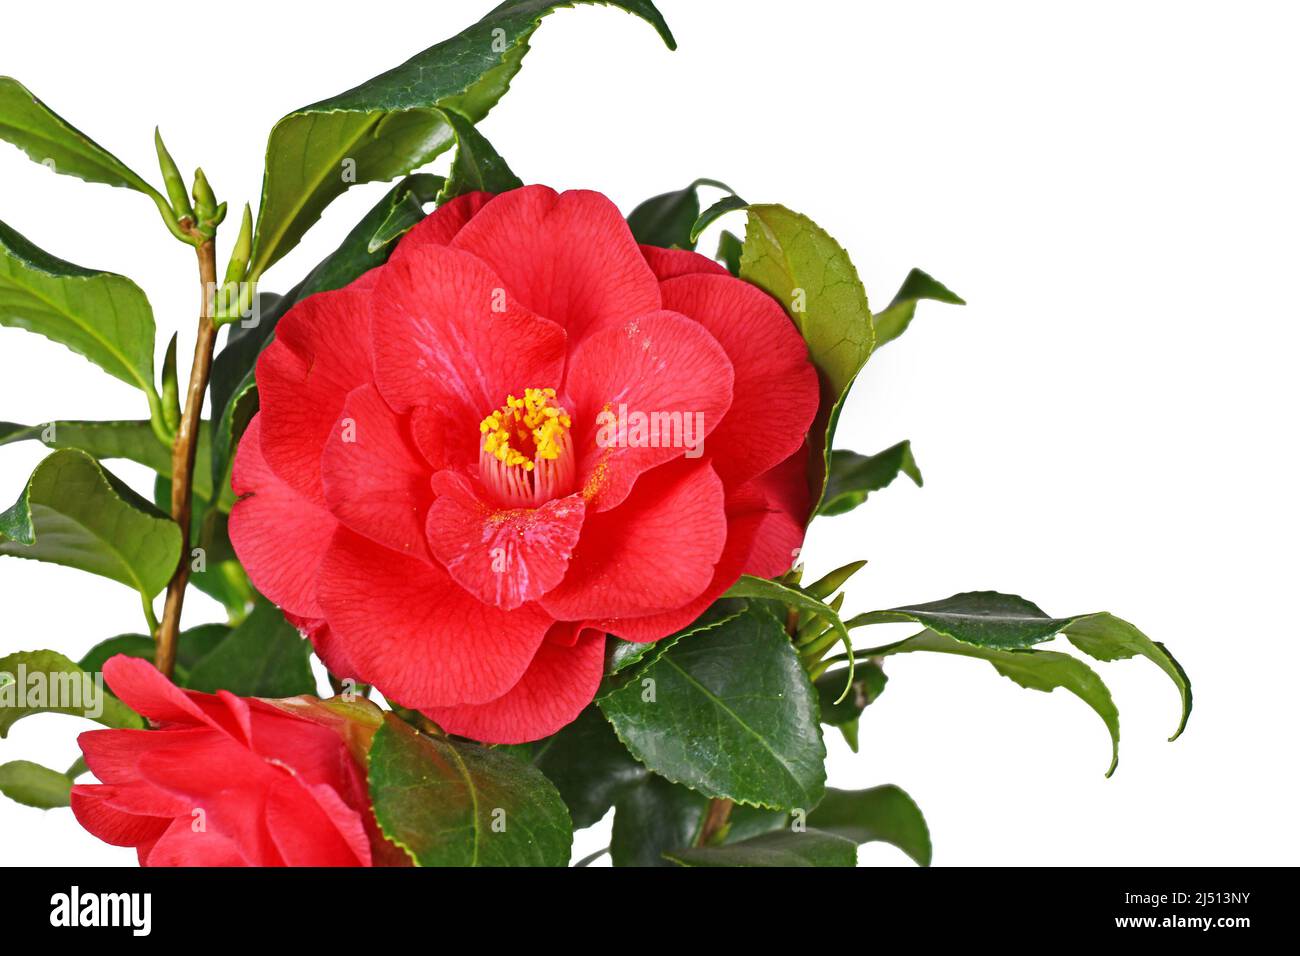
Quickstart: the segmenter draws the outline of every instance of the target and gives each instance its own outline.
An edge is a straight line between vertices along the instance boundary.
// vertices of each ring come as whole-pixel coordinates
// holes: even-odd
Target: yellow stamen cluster
[[[556,393],[553,388],[526,388],[522,399],[509,395],[506,404],[489,415],[480,424],[480,432],[484,436],[482,450],[508,466],[520,466],[526,471],[532,471],[536,460],[556,460],[561,452],[560,442],[566,430],[571,427],[571,417],[555,403]]]

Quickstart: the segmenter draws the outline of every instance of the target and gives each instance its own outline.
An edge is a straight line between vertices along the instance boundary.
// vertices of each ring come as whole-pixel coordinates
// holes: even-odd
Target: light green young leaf
[[[160,407],[154,383],[154,318],[149,302],[139,287],[123,276],[81,268],[46,253],[0,221],[0,324],[35,332],[72,349],[117,378],[141,389],[149,397],[151,408]]]
[[[40,809],[49,809],[70,806],[70,791],[73,781],[67,774],[24,760],[0,764],[0,793],[20,804]]]
[[[965,301],[925,272],[914,268],[908,275],[888,307],[875,315],[876,343],[874,347],[879,348],[901,335],[910,324],[920,301],[929,300],[958,305],[966,305]]]
[[[103,688],[102,682],[60,653],[49,650],[19,652],[0,658],[0,738],[6,737],[11,727],[19,720],[36,713],[56,713],[82,717],[116,728],[138,728],[144,725],[142,718]]]
[[[181,535],[174,522],[102,468],[100,464],[82,450],[69,449],[53,452],[37,466],[17,502],[0,515],[0,554],[58,563],[107,577],[134,588],[146,599],[152,598],[168,583],[180,557]]]

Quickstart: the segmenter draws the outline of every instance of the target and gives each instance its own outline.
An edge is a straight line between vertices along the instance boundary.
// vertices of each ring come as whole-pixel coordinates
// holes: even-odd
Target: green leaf
[[[636,679],[601,696],[597,701],[632,755],[656,773],[708,796],[772,808],[813,807],[820,798],[825,781],[825,751],[817,718],[815,694],[784,629],[767,610],[753,605],[745,614],[679,642],[635,674]]]
[[[564,802],[542,772],[507,753],[471,744],[423,736],[390,713],[374,738],[369,757],[370,794],[376,819],[385,836],[404,850],[419,866],[568,866],[573,831]]]
[[[741,257],[743,253],[743,245],[740,239],[731,232],[725,230],[720,234],[716,257],[733,276],[739,276]]]
[[[255,279],[296,244],[327,206],[353,183],[390,180],[420,167],[449,147],[452,137],[443,109],[451,109],[478,123],[504,94],[527,52],[528,42],[543,17],[558,7],[591,0],[508,0],[461,33],[422,52],[405,63],[349,91],[291,113],[277,123],[268,141],[266,168],[250,274]],[[610,4],[635,14],[653,24],[670,48],[675,45],[663,19],[649,0],[609,0]]]
[[[664,856],[665,851],[691,844],[696,838],[708,810],[709,800],[700,794],[657,775],[647,773],[641,781],[619,796],[611,833],[610,854],[614,867],[656,867],[672,865]]]
[[[882,668],[877,664],[869,662],[858,662],[854,679],[850,685],[849,694],[841,699],[845,682],[845,672],[841,670],[824,673],[813,682],[818,695],[821,721],[840,730],[851,750],[856,753],[858,749],[858,730],[861,713],[883,692],[888,679]]]
[[[181,632],[178,638],[174,674],[177,683],[185,687],[189,671],[199,660],[229,635],[232,629],[224,624],[214,623],[197,626]],[[139,634],[123,634],[105,640],[96,645],[78,662],[78,666],[90,673],[100,672],[108,659],[119,654],[144,659],[153,662],[156,646],[152,637]]]
[[[457,139],[457,149],[448,178],[438,198],[440,204],[469,192],[480,191],[498,193],[522,187],[523,183],[513,172],[484,136],[480,134],[469,119],[453,109],[439,111]]]
[[[1012,649],[1029,647],[1063,633],[1078,648],[1096,659],[1107,661],[1142,656],[1153,662],[1172,680],[1179,692],[1182,706],[1179,724],[1171,740],[1177,739],[1184,729],[1192,707],[1192,689],[1185,671],[1164,645],[1149,639],[1133,625],[1106,612],[1099,612],[1062,618],[1050,617],[1034,604],[1018,596],[991,592],[965,592],[940,601],[859,615],[847,623],[850,628],[877,623],[913,621],[959,641],[984,647]]]
[[[667,858],[684,866],[699,867],[854,867],[856,863],[856,846],[853,841],[834,834],[809,829],[802,832],[783,830],[761,835],[738,843],[680,849],[664,854]]]
[[[0,553],[56,563],[108,577],[136,589],[146,599],[153,597],[167,584],[180,558],[181,536],[177,525],[101,467],[99,463],[81,450],[69,449],[53,452],[38,465],[18,501],[0,516]]]
[[[715,221],[730,212],[747,208],[750,205],[734,193],[720,199],[702,213],[691,226],[688,237],[692,248],[704,230]]]
[[[650,772],[635,760],[616,736],[610,724],[597,706],[591,705],[561,731],[538,743],[531,757],[533,764],[550,779],[568,807],[575,830],[592,826],[607,813],[621,793],[645,780]]]
[[[835,428],[847,391],[874,349],[875,331],[866,293],[848,253],[828,234],[807,217],[778,205],[750,205],[741,261],[741,277],[765,289],[787,309],[808,344],[812,360],[821,375],[822,401],[810,435],[814,450],[811,483],[814,499],[820,506]]]
[[[66,420],[28,426],[0,421],[0,445],[26,440],[38,440],[51,449],[78,448],[98,459],[127,459],[149,468],[161,475],[169,477],[171,472],[171,449],[159,440],[149,420],[95,421]],[[210,498],[212,487],[210,477],[210,425],[206,421],[201,423],[196,452],[196,461],[193,486],[195,493],[205,499]]]
[[[926,299],[956,305],[966,305],[965,301],[922,270],[914,268],[908,275],[889,306],[875,316],[876,341],[875,345],[877,349],[898,337],[905,331],[913,319],[918,302]]]
[[[443,177],[426,174],[418,174],[405,178],[389,195],[390,208],[386,218],[375,230],[367,245],[367,253],[374,254],[403,236],[416,224],[426,217],[424,205],[435,200],[447,183]]]
[[[827,622],[851,655],[852,646],[847,626],[841,619],[837,611],[819,600],[795,588],[773,581],[748,575],[743,575],[723,596],[749,598],[776,602],[816,616]],[[855,661],[850,655],[848,659],[849,666],[845,686],[839,699],[847,697],[854,675]]]
[[[627,218],[628,225],[638,243],[665,248],[695,249],[695,241],[691,234],[692,227],[700,216],[699,187],[707,185],[723,189],[730,194],[735,192],[717,180],[699,178],[683,189],[657,195],[639,204]]]
[[[932,847],[928,828],[919,808],[907,793],[892,784],[859,791],[847,791],[829,788],[823,800],[809,816],[807,822],[810,827],[841,836],[858,844],[876,841],[886,842],[900,849],[921,866],[929,866],[932,858]]]
[[[856,616],[849,623],[850,627],[881,623],[916,622],[936,632],[969,644],[1002,649],[1025,648],[1051,639],[1073,620],[1050,618],[1036,605],[1019,596],[987,591],[959,593],[943,600],[870,612]]]
[[[70,791],[73,781],[67,774],[24,760],[17,760],[0,765],[0,793],[21,804],[40,809],[49,809],[70,806]]]
[[[1113,774],[1118,764],[1119,732],[1119,716],[1108,689],[1099,676],[1081,660],[1059,652],[1043,650],[1019,649],[1008,650],[971,645],[933,631],[928,630],[894,645],[871,651],[877,656],[918,651],[946,653],[986,660],[1001,674],[1024,688],[1049,692],[1059,687],[1077,696],[1096,712],[1106,726],[1112,745],[1112,760],[1106,774],[1107,778]]]
[[[746,603],[740,600],[722,599],[713,604],[695,621],[678,632],[654,642],[634,642],[611,637],[609,648],[607,673],[612,675],[622,673],[634,665],[664,652],[684,637],[715,627],[742,614],[746,609]]]
[[[143,726],[143,720],[123,703],[103,690],[102,682],[63,655],[51,650],[17,652],[0,659],[0,738],[6,737],[10,729],[18,720],[36,713],[58,713],[91,719],[109,727],[136,728]]]
[[[909,441],[905,440],[874,455],[866,456],[850,451],[837,449],[832,452],[827,483],[818,514],[832,516],[848,512],[864,502],[870,493],[887,487],[900,474],[905,474],[919,487],[923,485],[922,476],[912,454]]]
[[[185,685],[191,689],[212,693],[222,688],[240,696],[279,698],[316,693],[316,681],[310,666],[311,646],[275,606],[263,599],[258,601],[246,619],[192,666]]]
[[[74,176],[86,181],[133,189],[151,196],[156,195],[156,190],[109,152],[60,117],[15,79],[5,76],[0,78],[0,137],[21,149],[33,160],[58,173]]]
[[[0,221],[0,324],[35,332],[72,349],[117,378],[143,390],[155,407],[158,403],[154,382],[154,318],[149,302],[139,287],[123,276],[82,268],[47,254]]]
[[[1075,647],[1096,659],[1106,661],[1125,659],[1140,655],[1150,660],[1169,676],[1179,690],[1182,706],[1180,721],[1170,741],[1176,740],[1185,728],[1193,703],[1191,684],[1183,668],[1162,643],[1150,640],[1133,625],[1105,611],[1093,614],[1080,616],[1064,627],[1063,632]]]

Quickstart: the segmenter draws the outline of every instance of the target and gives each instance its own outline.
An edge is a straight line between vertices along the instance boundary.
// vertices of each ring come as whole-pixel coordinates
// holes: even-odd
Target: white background
[[[988,588],[1024,594],[1055,615],[1110,609],[1170,645],[1195,681],[1196,708],[1183,739],[1165,743],[1178,718],[1175,689],[1145,660],[1098,665],[1122,713],[1121,767],[1108,781],[1104,727],[1077,698],[1021,690],[980,661],[918,654],[889,661],[889,690],[865,715],[859,755],[829,733],[831,783],[847,788],[894,781],[915,796],[931,824],[937,864],[1253,864],[1297,862],[1295,536],[1298,183],[1296,9],[1287,3],[767,2],[661,0],[681,50],[670,54],[645,24],[608,7],[560,11],[542,26],[514,88],[481,127],[524,180],[603,190],[623,208],[704,175],[725,180],[751,201],[778,201],[811,215],[851,250],[875,306],[884,307],[911,265],[924,267],[970,301],[966,309],[924,304],[911,331],[872,359],[844,414],[839,443],[867,453],[911,437],[927,485],[890,487],[851,515],[816,522],[805,552],[811,574],[867,557],[847,604],[853,612]],[[0,71],[13,74],[67,118],[156,182],[151,135],[156,122],[186,169],[200,162],[232,209],[259,193],[264,137],[279,115],[359,83],[478,18],[490,2],[225,2],[220,9],[176,2],[9,4]],[[0,218],[60,258],[133,276],[150,294],[159,321],[159,354],[175,328],[187,368],[197,296],[191,252],[166,234],[151,203],[136,194],[56,176],[0,145]],[[75,657],[100,639],[140,628],[138,598],[117,584],[53,566],[0,558],[0,652],[53,646]],[[146,415],[143,397],[59,346],[19,330],[0,329],[0,419],[22,422]],[[0,801],[0,859],[7,863],[128,863],[133,852],[98,844],[64,810],[47,813]],[[355,187],[264,281],[282,292],[327,251],[387,187]],[[20,723],[0,746],[0,760],[31,758],[62,766],[73,759],[79,720],[41,716]],[[0,448],[0,507],[13,500],[44,450],[35,444]],[[863,849],[864,863],[902,864],[899,852],[879,845]],[[190,595],[190,622],[219,617],[213,603]],[[578,837],[580,853],[603,845],[609,822]],[[208,70],[186,67],[187,49],[213,57]],[[145,489],[141,468],[112,466]]]

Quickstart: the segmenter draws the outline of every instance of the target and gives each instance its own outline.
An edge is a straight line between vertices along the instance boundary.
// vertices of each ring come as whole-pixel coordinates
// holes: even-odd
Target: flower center
[[[509,395],[505,404],[484,418],[480,424],[480,477],[501,503],[513,507],[537,506],[569,492],[577,473],[570,432],[572,422],[568,413],[557,404],[555,389],[526,388],[522,399]]]

